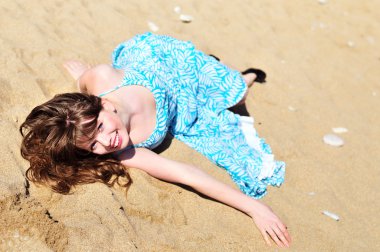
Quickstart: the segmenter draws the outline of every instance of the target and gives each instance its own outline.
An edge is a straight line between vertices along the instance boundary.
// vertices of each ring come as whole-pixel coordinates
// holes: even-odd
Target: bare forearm
[[[252,211],[254,211],[256,206],[259,204],[258,201],[250,197],[222,182],[218,180],[199,169],[195,167],[190,167],[189,172],[193,174],[189,176],[186,182],[186,184],[190,186],[199,192],[207,196],[244,212],[252,216]]]
[[[124,152],[120,157],[124,165],[141,169],[153,176],[157,178],[171,182],[180,183],[190,186],[201,193],[212,198],[244,212],[251,216],[267,243],[270,244],[269,235],[280,247],[289,246],[291,240],[285,226],[278,217],[274,214],[270,208],[261,202],[247,196],[241,192],[221,182],[194,166],[166,159],[148,150],[139,148],[137,149]]]
[[[201,193],[209,197],[235,208],[244,212],[252,216],[256,210],[262,206],[260,202],[227,185],[211,176],[195,166],[166,159],[146,149],[136,149],[134,154],[132,151],[130,154],[133,158],[129,157],[126,152],[122,162],[126,165],[142,169],[151,175],[155,177],[169,182],[180,183],[191,187]]]

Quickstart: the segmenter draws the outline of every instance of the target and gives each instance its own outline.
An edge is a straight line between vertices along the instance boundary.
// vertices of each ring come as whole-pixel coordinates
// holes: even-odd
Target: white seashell
[[[344,140],[338,136],[334,134],[327,134],[323,137],[323,141],[327,144],[332,146],[339,147],[344,145]]]
[[[337,128],[332,128],[332,130],[333,132],[338,134],[343,133],[349,132],[348,131],[348,129],[343,127],[335,127]]]
[[[288,110],[293,112],[296,111],[296,108],[292,107],[293,106],[288,106]]]
[[[327,0],[319,0],[318,2],[321,4],[326,4],[327,2]]]
[[[178,14],[182,13],[181,12],[181,7],[179,6],[175,6],[174,8],[174,12]]]
[[[190,23],[193,19],[193,17],[189,15],[181,14],[180,17],[179,17],[182,22],[186,23]]]
[[[150,21],[147,22],[147,23],[150,30],[154,32],[157,32],[159,29],[159,27],[154,23]]]
[[[321,214],[323,214],[337,221],[341,220],[340,219],[339,216],[326,210],[325,210],[321,212],[323,213]]]
[[[313,196],[315,195],[315,192],[309,192],[308,195]]]

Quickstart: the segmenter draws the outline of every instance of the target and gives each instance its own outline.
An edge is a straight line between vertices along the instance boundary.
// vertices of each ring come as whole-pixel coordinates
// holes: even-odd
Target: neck
[[[123,123],[126,127],[129,133],[131,125],[131,121],[133,117],[134,113],[132,108],[127,104],[123,103],[122,105],[116,102],[113,102],[113,104],[115,108],[116,111],[113,111],[118,114],[119,117]]]

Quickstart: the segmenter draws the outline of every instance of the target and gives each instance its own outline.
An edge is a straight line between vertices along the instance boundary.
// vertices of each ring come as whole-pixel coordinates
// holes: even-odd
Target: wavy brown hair
[[[21,148],[21,156],[30,162],[30,166],[26,172],[27,180],[50,187],[53,191],[64,194],[70,193],[72,188],[77,185],[97,182],[101,182],[109,186],[113,186],[115,182],[126,187],[132,182],[124,166],[118,161],[114,159],[109,155],[97,155],[86,150],[79,148],[78,145],[84,139],[89,139],[95,136],[97,124],[97,120],[99,113],[102,109],[101,99],[97,96],[80,93],[68,93],[57,95],[53,98],[45,103],[34,108],[20,127],[20,132],[23,138]],[[127,182],[121,183],[119,177],[125,177]]]

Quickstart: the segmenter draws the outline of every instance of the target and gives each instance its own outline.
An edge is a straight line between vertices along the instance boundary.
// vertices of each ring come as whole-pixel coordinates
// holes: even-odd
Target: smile
[[[116,148],[120,146],[122,141],[121,142],[121,137],[119,135],[117,130],[116,132],[116,136],[114,140],[114,142],[112,146],[114,148]]]

